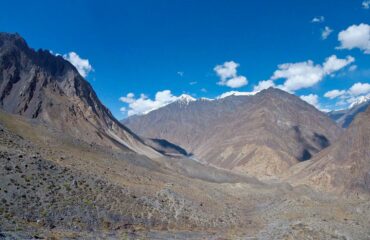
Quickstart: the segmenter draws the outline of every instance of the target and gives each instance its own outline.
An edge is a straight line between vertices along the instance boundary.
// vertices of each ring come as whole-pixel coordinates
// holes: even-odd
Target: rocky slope
[[[292,182],[309,184],[325,191],[333,191],[338,193],[357,194],[370,193],[370,108],[368,107],[366,111],[357,115],[355,119],[339,140],[319,154],[314,158],[301,166],[297,166],[297,172],[292,178]]]
[[[366,199],[344,199],[324,193],[315,192],[306,187],[292,188],[289,184],[280,183],[268,184],[203,165],[193,161],[166,158],[153,160],[135,153],[94,146],[70,137],[62,132],[39,123],[0,111],[0,238],[11,239],[186,239],[366,239],[370,233],[368,228],[369,224],[370,202]]]
[[[115,148],[130,150],[153,157],[158,157],[160,154],[144,144],[142,140],[116,120],[105,106],[100,102],[91,86],[78,72],[74,66],[60,56],[54,56],[49,51],[43,50],[36,51],[28,47],[24,39],[16,34],[0,33],[0,107],[10,113],[17,114],[40,121],[45,122],[51,126],[62,130],[66,133],[90,143]]]
[[[184,148],[189,153],[193,153],[194,157],[209,164],[224,168],[248,173],[260,177],[272,177],[282,174],[291,166],[301,161],[308,160],[315,154],[332,143],[341,132],[340,128],[324,114],[295,96],[274,88],[270,88],[252,96],[232,96],[211,101],[203,99],[186,103],[180,102],[175,102],[145,115],[135,116],[126,119],[122,122],[139,135],[151,138],[158,138],[165,139]]]

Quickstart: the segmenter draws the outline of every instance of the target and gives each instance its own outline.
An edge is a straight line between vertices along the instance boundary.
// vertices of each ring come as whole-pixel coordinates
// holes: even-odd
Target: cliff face
[[[49,51],[43,50],[36,51],[28,47],[27,43],[17,34],[0,33],[0,106],[7,112],[42,121],[50,126],[90,143],[122,149],[131,150],[153,157],[160,156],[157,152],[144,144],[142,140],[116,120],[105,106],[99,100],[91,86],[78,72],[73,65],[59,56],[52,55]]]

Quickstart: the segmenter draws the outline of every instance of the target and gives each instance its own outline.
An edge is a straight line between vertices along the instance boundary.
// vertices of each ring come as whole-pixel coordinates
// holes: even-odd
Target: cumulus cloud
[[[223,65],[218,65],[214,67],[214,70],[219,77],[220,77],[220,82],[219,80],[218,84],[223,86],[227,86],[231,88],[239,88],[248,84],[248,82],[247,78],[243,76],[239,76],[237,73],[237,67],[239,67],[239,64],[233,61],[229,61],[222,64]]]
[[[155,98],[153,99],[148,98],[145,94],[141,94],[137,99],[133,93],[129,93],[125,96],[119,98],[120,101],[127,104],[129,107],[121,107],[121,112],[127,113],[128,116],[145,114],[162,107],[167,105],[180,99],[184,99],[187,101],[191,101],[196,100],[188,95],[184,94],[177,96],[173,95],[170,90],[162,90],[164,91],[159,91],[155,94]]]
[[[347,93],[346,92],[345,90],[338,90],[334,89],[336,90],[332,90],[325,93],[324,96],[330,99],[333,99],[343,95]]]
[[[326,40],[333,31],[330,27],[326,26],[322,31],[321,36],[323,40]]]
[[[370,84],[368,83],[363,83],[357,82],[359,83],[355,83],[349,90],[349,93],[352,95],[356,96],[365,94],[370,93]]]
[[[217,99],[220,99],[231,96],[249,96],[254,95],[257,93],[255,92],[247,92],[233,91],[230,91],[226,92],[218,96]]]
[[[246,77],[242,76],[239,76],[232,78],[226,81],[225,84],[221,84],[221,85],[225,85],[231,88],[239,88],[244,86],[247,85],[248,82]]]
[[[224,97],[233,96],[247,96],[254,95],[263,90],[268,88],[273,87],[279,88],[279,86],[275,86],[274,82],[271,80],[263,80],[259,82],[258,83],[258,84],[253,87],[253,91],[249,92],[235,91],[230,91],[223,93],[217,97],[217,99],[226,98]]]
[[[323,16],[316,16],[318,17],[314,17],[311,21],[313,23],[320,23],[325,21],[325,17]]]
[[[134,102],[135,99],[134,98],[135,94],[134,96],[134,93],[128,93],[127,95],[119,98],[119,100],[125,103],[130,103]]]
[[[280,79],[285,79],[284,84],[278,87],[289,92],[293,92],[300,89],[311,87],[319,82],[326,76],[332,74],[337,71],[349,65],[356,60],[350,56],[344,59],[338,59],[336,55],[331,55],[333,56],[328,57],[322,65],[318,64],[314,65],[313,61],[309,60],[304,62],[292,63],[286,63],[278,65],[278,70],[275,71],[270,79],[270,80],[274,81]]]
[[[362,7],[365,9],[369,9],[370,7],[370,0],[364,0],[362,3]]]
[[[361,50],[366,54],[370,54],[370,25],[362,23],[358,25],[353,25],[342,31],[338,34],[338,40],[340,43],[340,47],[339,45],[338,49],[346,49],[350,50],[356,48],[357,48]]]
[[[282,87],[289,91],[294,91],[303,88],[311,87],[317,83],[323,78],[324,74],[321,65],[315,65],[310,59],[309,61],[296,63],[287,63],[278,65],[278,70],[276,70],[270,80],[286,79]]]
[[[263,80],[258,83],[258,84],[254,86],[253,91],[256,92],[263,91],[261,90],[267,89],[271,87],[275,87],[275,85],[273,81],[271,80]]]
[[[355,60],[352,56],[348,56],[344,59],[340,59],[336,57],[338,56],[333,55],[329,57],[328,57],[324,63],[323,65],[323,69],[325,74],[331,74],[349,65],[355,61]]]
[[[69,52],[68,54],[64,54],[63,57],[65,59],[75,66],[75,67],[78,71],[82,77],[86,77],[93,69],[88,59],[82,59],[77,53],[73,52]]]
[[[317,108],[319,108],[319,99],[318,95],[314,94],[310,94],[308,95],[304,95],[300,96],[301,99],[314,106]]]

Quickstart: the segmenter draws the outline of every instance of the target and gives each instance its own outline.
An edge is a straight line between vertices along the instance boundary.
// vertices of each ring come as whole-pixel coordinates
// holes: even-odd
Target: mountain
[[[365,112],[359,113],[349,127],[335,143],[320,153],[311,160],[302,166],[300,168],[292,178],[294,182],[309,184],[326,191],[332,191],[342,193],[370,193],[370,107],[368,107]]]
[[[73,65],[59,56],[55,56],[48,51],[40,49],[36,51],[30,48],[22,37],[17,34],[0,33],[0,107],[8,113],[16,114],[43,122],[51,127],[94,145],[100,145],[117,149],[132,151],[153,157],[157,157],[161,155],[146,144],[137,136],[115,119],[111,113],[100,101],[89,83],[81,76]]]
[[[234,174],[228,171],[209,167],[188,159],[166,158],[153,160],[139,154],[92,146],[84,142],[71,142],[71,137],[67,135],[57,136],[55,131],[42,124],[35,124],[34,120],[0,111],[0,239],[249,239],[328,239],[342,239],[346,236],[356,239],[367,239],[370,213],[368,201],[351,201],[341,198],[336,198],[324,192],[315,192],[306,187],[292,187],[285,183],[263,183],[251,178]]]
[[[370,96],[362,96],[356,101],[351,104],[348,109],[340,110],[336,111],[332,111],[328,113],[328,116],[335,121],[341,126],[344,128],[348,128],[348,127],[357,115],[358,114],[365,111],[370,104]]]
[[[13,34],[1,34],[0,41],[0,206],[0,239],[342,239],[368,239],[370,210],[368,201],[346,198],[341,195],[315,191],[308,186],[293,186],[283,181],[260,181],[255,178],[200,163],[194,155],[192,160],[186,157],[169,157],[165,155],[189,154],[185,150],[162,138],[140,138],[115,120],[99,100],[89,84],[81,77],[70,63],[45,51],[34,51],[27,46],[22,38]],[[259,155],[267,149],[272,154],[265,166],[273,160],[285,162],[274,155],[280,150],[283,157],[292,152],[305,159],[309,156],[301,150],[306,148],[308,153],[325,146],[341,131],[324,115],[298,98],[275,89],[270,89],[253,96],[234,96],[212,101],[208,99],[197,100],[185,95],[176,102],[162,109],[173,108],[176,114],[184,114],[183,119],[176,119],[169,132],[187,127],[191,138],[194,129],[203,142],[211,139],[222,150],[223,146],[232,147],[231,153],[239,152],[238,141],[248,150],[250,145],[255,144]],[[163,150],[164,156],[157,153],[145,144]],[[211,131],[205,137],[200,135],[204,127]],[[365,136],[359,136],[364,146],[369,145]],[[195,119],[201,126],[191,125]],[[295,165],[309,164],[310,160]]]
[[[260,177],[273,177],[281,174],[291,166],[301,161],[309,160],[313,155],[331,144],[341,132],[340,128],[324,114],[295,96],[278,89],[271,88],[252,96],[230,96],[214,100],[201,99],[196,101],[178,101],[144,115],[138,115],[127,118],[122,122],[128,127],[142,137],[165,139],[183,148],[197,159],[211,165],[236,171],[245,172]]]

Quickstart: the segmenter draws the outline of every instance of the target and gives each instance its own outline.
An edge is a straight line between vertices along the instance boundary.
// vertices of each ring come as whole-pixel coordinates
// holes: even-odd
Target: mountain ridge
[[[246,96],[230,96],[210,101],[193,101],[184,108],[180,106],[175,102],[144,115],[133,116],[126,119],[122,122],[135,132],[144,137],[165,139],[183,148],[205,163],[216,166],[257,175],[261,172],[270,176],[279,175],[291,166],[300,161],[307,160],[314,154],[326,147],[340,134],[341,130],[324,114],[297,97],[278,89],[270,88],[254,95]],[[287,136],[283,143],[280,139],[283,135]]]
[[[336,142],[331,146],[324,150],[316,156],[305,165],[299,168],[292,177],[291,182],[295,182],[301,184],[307,184],[322,190],[348,194],[356,193],[361,194],[370,192],[370,143],[370,106],[365,111],[358,114],[354,120]]]
[[[0,80],[0,106],[7,112],[43,121],[70,134],[93,144],[103,145],[118,149],[130,150],[153,157],[160,157],[159,153],[144,144],[144,141],[114,118],[110,111],[100,101],[89,83],[81,76],[73,65],[61,57],[52,55],[49,51],[40,49],[36,51],[28,47],[26,41],[18,34],[0,33],[0,68],[2,72]]]

